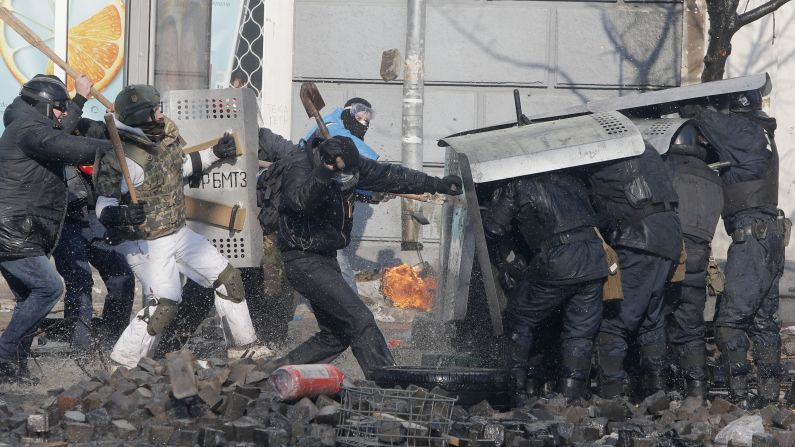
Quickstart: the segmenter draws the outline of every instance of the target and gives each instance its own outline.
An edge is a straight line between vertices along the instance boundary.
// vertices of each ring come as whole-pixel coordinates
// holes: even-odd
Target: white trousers
[[[117,247],[118,251],[122,253],[142,286],[144,298],[148,302],[166,299],[179,303],[182,301],[182,276],[187,277],[204,287],[210,288],[230,262],[205,238],[184,225],[180,230],[170,235],[152,240],[127,241]],[[115,361],[130,368],[135,367],[140,359],[151,354],[156,346],[158,337],[149,335],[146,329],[147,324],[143,319],[147,313],[151,315],[155,311],[156,305],[149,305],[137,313],[115,345],[110,357]],[[226,294],[225,288],[222,284],[216,291],[215,298],[216,309],[221,319],[227,344],[233,346],[244,346],[256,342],[256,336],[246,302],[234,303],[219,297],[218,292]]]

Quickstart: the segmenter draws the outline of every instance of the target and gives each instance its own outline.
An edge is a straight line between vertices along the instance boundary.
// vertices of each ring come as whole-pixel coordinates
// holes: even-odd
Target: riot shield
[[[258,133],[256,97],[251,89],[218,89],[214,90],[182,90],[166,92],[163,96],[163,112],[176,123],[187,143],[185,151],[198,150],[211,146],[226,132],[234,133],[240,155],[235,160],[219,163],[204,173],[197,187],[185,186],[188,227],[203,235],[237,268],[254,267],[259,268],[263,252],[262,234],[257,218],[258,210],[256,206],[256,178],[258,170]]]
[[[664,154],[668,151],[673,140],[682,126],[687,123],[691,119],[675,118],[667,118],[645,119],[634,118],[632,121],[639,130],[644,140],[649,144],[660,154]]]

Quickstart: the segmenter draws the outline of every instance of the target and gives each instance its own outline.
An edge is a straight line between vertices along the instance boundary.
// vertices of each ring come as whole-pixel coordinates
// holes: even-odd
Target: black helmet
[[[64,83],[55,76],[51,75],[37,74],[34,78],[24,84],[20,92],[22,99],[48,118],[54,119],[53,109],[66,110],[66,103],[69,99],[67,89]]]
[[[116,97],[114,103],[114,107],[117,118],[123,123],[129,126],[137,126],[154,119],[154,111],[157,107],[161,107],[161,99],[160,94],[157,89],[149,85],[127,85]]]
[[[759,90],[749,90],[751,91],[739,92],[731,96],[729,105],[729,109],[733,112],[748,112],[756,110],[761,110],[762,106],[762,96]]]

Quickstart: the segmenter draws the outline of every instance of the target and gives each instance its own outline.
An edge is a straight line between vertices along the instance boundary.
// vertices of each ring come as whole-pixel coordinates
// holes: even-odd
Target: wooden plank
[[[185,196],[186,215],[188,219],[197,221],[226,228],[230,228],[230,220],[233,210],[233,206],[208,201],[192,197]],[[247,213],[245,208],[238,208],[234,221],[231,226],[232,230],[239,231],[243,230]]]

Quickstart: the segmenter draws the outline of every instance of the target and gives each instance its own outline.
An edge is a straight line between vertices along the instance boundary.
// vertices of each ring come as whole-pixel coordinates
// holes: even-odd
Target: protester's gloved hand
[[[217,145],[214,145],[212,149],[215,156],[221,159],[235,158],[237,155],[237,149],[235,141],[233,137],[230,133],[226,132],[218,141]]]
[[[679,111],[680,117],[685,118],[692,118],[694,117],[703,110],[702,106],[695,104],[686,104],[679,107]]]
[[[139,201],[138,203],[127,205],[126,210],[127,220],[130,225],[140,225],[145,221],[146,217],[144,209],[145,203],[144,201]]]
[[[351,172],[357,169],[360,164],[360,155],[354,143],[349,137],[336,136],[322,142],[318,147],[318,151],[322,162],[333,170]]]
[[[144,222],[146,218],[144,207],[146,202],[140,201],[136,204],[131,204],[128,206],[110,206],[103,209],[99,219],[101,223],[107,227],[116,227],[130,225],[138,225]]]
[[[434,177],[434,188],[435,192],[448,195],[460,195],[463,191],[463,185],[462,180],[459,176],[455,175],[449,175],[442,178],[438,178]]]

